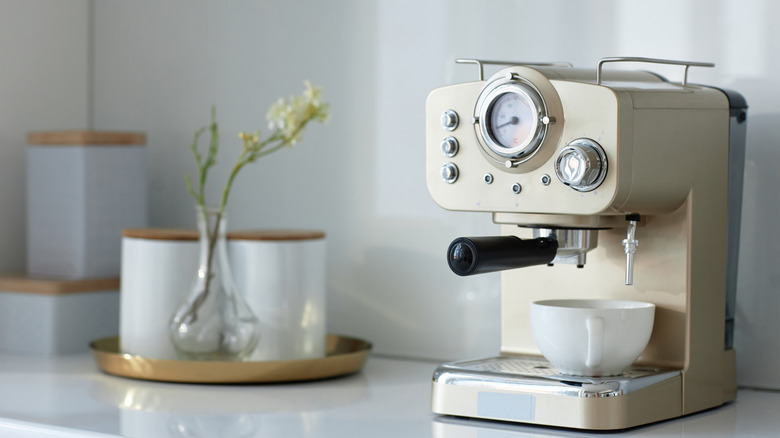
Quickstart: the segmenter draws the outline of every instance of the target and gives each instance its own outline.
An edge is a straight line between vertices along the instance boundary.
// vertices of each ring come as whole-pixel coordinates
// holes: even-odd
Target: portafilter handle
[[[464,276],[532,266],[549,264],[555,257],[558,247],[557,240],[547,237],[542,237],[531,239],[521,239],[515,236],[490,236],[488,237],[461,237],[456,239],[450,244],[447,254],[448,264],[452,271],[458,275]]]

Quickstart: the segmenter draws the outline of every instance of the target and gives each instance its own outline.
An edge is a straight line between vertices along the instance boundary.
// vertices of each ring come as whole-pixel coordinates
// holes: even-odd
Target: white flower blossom
[[[313,120],[324,123],[329,117],[329,106],[321,100],[322,88],[312,86],[310,82],[305,81],[305,91],[300,95],[291,97],[287,100],[281,99],[271,106],[267,114],[268,126],[270,130],[279,134],[284,144],[290,146],[300,141],[303,129],[308,122]]]
[[[305,80],[305,89],[301,95],[291,97],[286,100],[281,98],[270,107],[266,115],[271,134],[263,140],[258,129],[255,133],[239,132],[238,137],[243,141],[243,149],[227,181],[219,208],[220,213],[224,211],[235,176],[246,164],[254,162],[260,158],[275,152],[286,146],[291,146],[301,140],[302,132],[310,121],[326,122],[329,117],[329,104],[321,100],[322,90]],[[199,176],[197,192],[188,174],[187,177],[187,187],[199,206],[205,206],[205,192],[204,187],[208,171],[215,164],[219,140],[215,110],[212,106],[212,120],[211,124],[196,131],[191,148],[198,166]],[[199,137],[207,130],[211,132],[211,140],[207,155],[203,157],[198,150]]]

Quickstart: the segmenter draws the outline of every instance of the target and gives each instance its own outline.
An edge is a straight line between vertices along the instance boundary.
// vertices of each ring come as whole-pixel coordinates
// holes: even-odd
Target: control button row
[[[443,164],[440,170],[441,177],[446,183],[451,184],[457,181],[459,174],[458,166],[451,162],[448,162]],[[520,194],[522,191],[522,185],[516,182],[511,185],[511,191],[515,194]],[[490,172],[483,175],[483,182],[489,185],[494,182],[494,177]]]

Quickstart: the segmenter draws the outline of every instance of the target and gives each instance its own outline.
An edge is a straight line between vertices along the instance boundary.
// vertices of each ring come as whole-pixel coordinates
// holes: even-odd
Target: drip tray
[[[491,358],[442,364],[435,371],[433,378],[435,383],[508,391],[519,391],[537,394],[541,393],[577,397],[612,397],[624,395],[681,375],[679,370],[633,366],[620,375],[605,377],[593,377],[575,376],[560,374],[552,364],[543,358],[527,356],[500,356]]]

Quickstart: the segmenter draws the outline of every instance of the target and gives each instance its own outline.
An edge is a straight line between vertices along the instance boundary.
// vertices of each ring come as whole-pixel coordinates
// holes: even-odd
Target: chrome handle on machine
[[[480,81],[484,80],[484,65],[516,66],[516,65],[529,66],[566,67],[572,67],[573,65],[567,62],[551,62],[545,63],[516,61],[518,62],[506,61],[484,60],[459,58],[454,61],[460,64],[477,64],[479,71],[478,80]]]
[[[715,63],[671,60],[654,58],[636,57],[609,57],[601,59],[598,63],[596,78],[597,85],[601,85],[602,79],[602,68],[604,63],[619,62],[632,62],[651,63],[671,65],[680,65],[685,67],[683,77],[681,84],[684,88],[687,84],[688,69],[691,67],[714,67]]]

